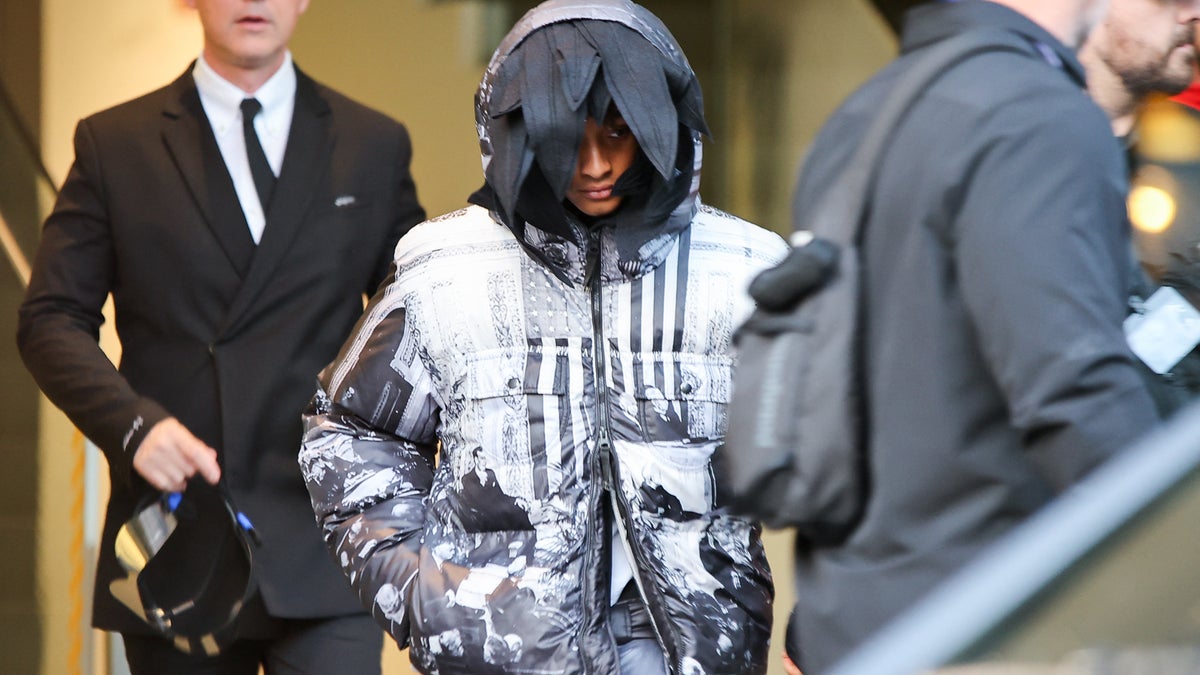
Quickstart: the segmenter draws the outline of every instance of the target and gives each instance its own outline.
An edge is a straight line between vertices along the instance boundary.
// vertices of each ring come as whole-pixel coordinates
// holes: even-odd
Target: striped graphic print
[[[583,338],[530,339],[525,361],[525,391],[551,395],[527,396],[530,459],[532,463],[530,480],[535,498],[544,498],[559,491],[567,474],[574,482],[582,479],[583,463],[579,461],[594,424],[593,417],[584,402],[591,396],[571,396],[571,392],[592,388],[586,374],[591,371],[591,340]]]

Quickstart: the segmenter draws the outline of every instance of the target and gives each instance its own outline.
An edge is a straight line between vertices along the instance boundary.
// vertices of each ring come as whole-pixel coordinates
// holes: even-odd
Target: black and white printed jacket
[[[726,514],[718,505],[710,456],[724,434],[731,384],[733,332],[754,307],[745,290],[756,273],[782,259],[788,247],[776,234],[701,204],[694,190],[672,215],[682,226],[639,243],[636,264],[617,264],[617,228],[569,223],[570,236],[551,235],[525,223],[518,236],[489,209],[474,205],[414,227],[397,245],[394,277],[378,291],[337,359],[321,374],[319,390],[306,416],[300,464],[325,538],[362,600],[424,673],[618,673],[616,646],[607,624],[613,542],[624,548],[673,674],[766,672],[774,591],[757,524]]]
[[[300,461],[325,538],[364,602],[426,672],[479,672],[480,664],[503,666],[508,673],[616,673],[614,645],[606,627],[610,536],[605,513],[613,510],[664,647],[677,673],[745,673],[765,670],[771,622],[772,585],[757,525],[715,509],[710,455],[724,430],[731,380],[733,330],[753,308],[744,290],[755,273],[784,256],[783,240],[733,216],[704,207],[657,265],[641,276],[569,286],[528,255],[510,232],[481,207],[474,206],[413,228],[397,248],[398,275],[375,296],[342,354],[326,371],[309,416]],[[581,282],[588,250],[560,241]]]

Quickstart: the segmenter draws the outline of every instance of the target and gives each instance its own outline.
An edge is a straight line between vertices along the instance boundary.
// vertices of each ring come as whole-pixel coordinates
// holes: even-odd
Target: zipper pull
[[[612,448],[607,429],[601,429],[598,444],[598,450],[600,454],[600,458],[602,481],[603,487],[606,491],[613,492],[615,484],[612,462]]]
[[[585,279],[585,286],[590,287],[594,281],[598,280],[600,268],[600,233],[599,229],[593,229],[589,231],[589,240],[587,256],[587,273]]]

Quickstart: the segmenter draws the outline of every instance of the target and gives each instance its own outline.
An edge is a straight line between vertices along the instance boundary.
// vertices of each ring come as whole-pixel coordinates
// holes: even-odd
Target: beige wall
[[[407,124],[414,142],[413,171],[421,201],[431,216],[462,207],[468,195],[483,182],[473,115],[473,96],[485,63],[479,60],[477,47],[486,32],[486,23],[495,13],[483,2],[465,0],[434,2],[427,0],[314,0],[293,38],[293,50],[298,65],[310,75],[367,104],[380,109]]]
[[[704,47],[717,50],[706,59],[718,67],[705,85],[712,118],[724,121],[708,158],[711,171],[725,175],[709,201],[780,231],[789,230],[788,199],[799,157],[821,121],[841,98],[893,53],[891,38],[863,0],[806,0],[800,3],[771,0],[716,0],[705,4],[715,25],[685,28],[686,32],[722,36]],[[458,208],[482,180],[472,114],[472,95],[493,43],[510,18],[500,5],[476,0],[314,0],[292,43],[297,64],[316,78],[407,123],[415,141],[414,172],[422,201],[431,215]],[[72,160],[71,135],[78,118],[169,82],[199,53],[201,37],[192,13],[175,0],[44,0],[44,37],[42,142],[51,174],[61,182]],[[46,599],[45,673],[75,673],[67,645],[78,644],[80,631],[73,625],[86,600],[62,581],[79,575],[80,507],[74,497],[81,488],[78,440],[59,412],[45,404],[42,419],[41,531],[39,584]],[[782,629],[791,601],[790,535],[776,532],[768,536],[768,551],[779,584],[775,654],[782,650]],[[385,649],[387,673],[410,672],[407,663],[391,648]],[[105,333],[104,344],[115,353],[113,335]]]
[[[61,182],[72,160],[71,133],[76,122],[82,117],[165,84],[179,75],[201,49],[201,35],[193,13],[176,0],[43,0],[43,146],[52,175]]]
[[[725,127],[717,131],[712,157],[724,162],[722,169],[726,177],[723,194],[709,196],[710,200],[720,199],[722,207],[779,232],[791,232],[791,195],[804,151],[827,116],[857,86],[895,54],[895,39],[866,0],[809,0],[782,2],[775,0],[728,0],[724,3],[736,8],[728,11],[728,26],[717,31],[727,42],[727,75],[722,81],[726,91],[705,97],[710,107],[720,105]]]

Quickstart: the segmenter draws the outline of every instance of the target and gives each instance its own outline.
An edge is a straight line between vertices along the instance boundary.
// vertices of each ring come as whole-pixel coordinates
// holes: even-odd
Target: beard
[[[1135,38],[1122,31],[1114,31],[1114,44],[1109,54],[1109,67],[1118,74],[1127,89],[1139,99],[1154,94],[1178,94],[1187,88],[1195,77],[1196,57],[1194,50],[1179,50],[1192,44],[1192,24],[1179,27],[1166,52],[1162,52],[1144,41]],[[1105,28],[1115,29],[1110,25]]]

